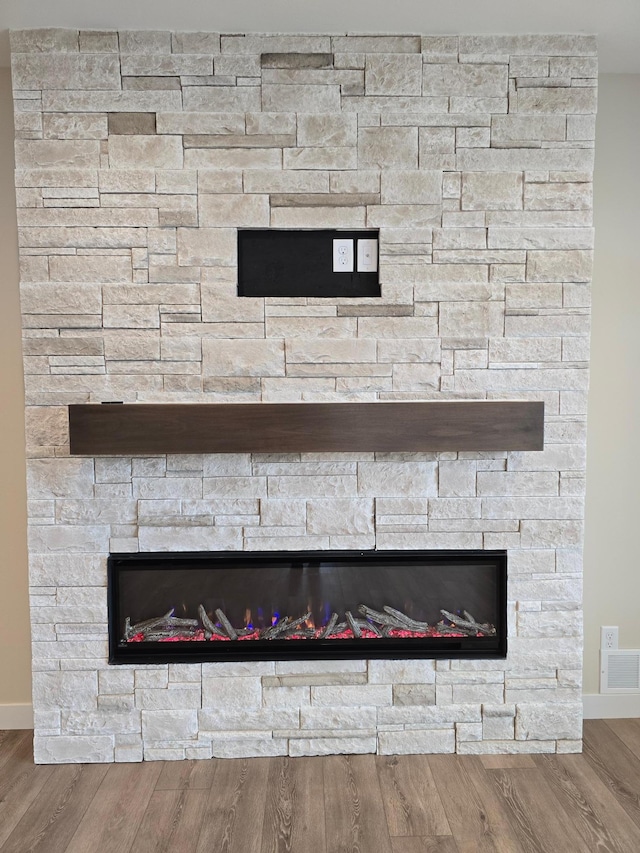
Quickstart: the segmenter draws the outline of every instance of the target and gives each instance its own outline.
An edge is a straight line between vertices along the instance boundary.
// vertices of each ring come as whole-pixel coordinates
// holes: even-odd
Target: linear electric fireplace
[[[139,663],[349,658],[446,657],[506,657],[506,551],[290,551],[260,552],[144,553],[111,555],[108,564],[110,663]]]

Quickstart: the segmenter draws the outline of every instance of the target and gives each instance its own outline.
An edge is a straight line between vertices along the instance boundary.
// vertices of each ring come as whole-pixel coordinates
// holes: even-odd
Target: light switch
[[[378,241],[375,239],[358,239],[357,244],[357,272],[376,272],[378,268]]]
[[[333,272],[354,272],[354,252],[353,239],[333,239]]]

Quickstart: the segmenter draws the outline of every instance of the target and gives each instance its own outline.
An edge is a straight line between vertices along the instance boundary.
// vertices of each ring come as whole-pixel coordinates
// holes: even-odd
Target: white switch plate
[[[357,272],[376,272],[378,268],[378,241],[375,239],[358,239],[357,244]]]
[[[353,239],[333,239],[333,272],[354,272],[354,254]]]

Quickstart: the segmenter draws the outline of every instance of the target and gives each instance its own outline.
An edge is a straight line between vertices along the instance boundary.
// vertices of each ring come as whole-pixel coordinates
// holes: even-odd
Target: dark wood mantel
[[[511,401],[440,401],[428,402],[201,404],[89,404],[69,406],[70,448],[71,455],[148,455],[170,453],[226,453],[249,452],[275,453],[373,451],[499,451],[543,449],[544,403]]]

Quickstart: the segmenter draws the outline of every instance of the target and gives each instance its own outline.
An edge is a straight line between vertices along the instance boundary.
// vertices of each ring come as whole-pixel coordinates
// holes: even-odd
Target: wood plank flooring
[[[559,853],[638,853],[640,849],[640,719],[585,722],[583,755],[498,756],[383,756],[359,755],[310,758],[268,758],[132,764],[35,766],[31,757],[31,731],[0,732],[0,853],[289,853]]]

